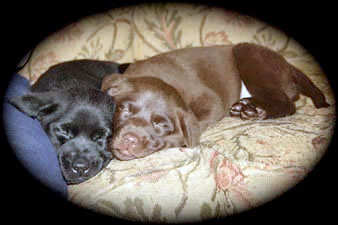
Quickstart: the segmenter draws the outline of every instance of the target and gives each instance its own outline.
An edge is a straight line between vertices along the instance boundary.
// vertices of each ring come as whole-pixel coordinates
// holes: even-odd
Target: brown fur
[[[183,49],[161,54],[145,60],[139,61],[130,65],[123,76],[109,76],[104,79],[101,89],[114,97],[117,103],[117,112],[115,116],[115,134],[111,143],[110,147],[117,158],[126,160],[143,157],[161,149],[172,147],[186,146],[191,147],[196,146],[199,142],[200,133],[208,127],[228,115],[240,117],[242,119],[263,119],[279,117],[294,114],[296,109],[293,101],[299,98],[300,93],[312,98],[316,107],[328,107],[324,95],[302,72],[286,62],[284,58],[271,50],[257,45],[244,43],[236,45],[229,45],[206,47],[198,47]],[[241,81],[243,81],[252,96],[251,98],[240,99]]]

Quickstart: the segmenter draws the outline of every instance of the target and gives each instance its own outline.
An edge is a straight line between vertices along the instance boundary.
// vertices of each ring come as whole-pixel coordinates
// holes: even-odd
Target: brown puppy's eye
[[[133,114],[135,114],[139,112],[140,110],[138,107],[132,104],[129,104],[128,107],[129,111]]]
[[[132,114],[131,113],[128,106],[119,106],[118,108],[118,112],[122,114],[123,117],[128,117]]]
[[[151,124],[155,127],[166,129],[170,127],[169,126],[168,124],[164,122],[162,122],[158,123],[154,122]]]
[[[154,116],[152,119],[152,126],[156,129],[160,131],[160,133],[167,133],[173,131],[173,127],[172,125],[165,117],[161,116]]]
[[[121,110],[119,111],[126,113],[128,113],[129,115],[130,112],[128,108],[121,108]]]
[[[118,107],[118,112],[121,113],[122,118],[127,118],[139,112],[139,108],[133,105],[134,104],[129,104],[128,103],[124,104]]]

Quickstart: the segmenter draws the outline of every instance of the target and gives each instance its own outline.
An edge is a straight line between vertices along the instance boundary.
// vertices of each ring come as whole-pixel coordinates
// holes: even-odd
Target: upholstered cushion
[[[247,42],[256,43],[270,48],[280,53],[291,63],[306,73],[317,86],[323,91],[331,106],[327,108],[316,109],[309,98],[302,97],[296,102],[297,113],[290,117],[261,121],[241,121],[240,119],[227,117],[209,128],[202,135],[200,146],[193,148],[174,148],[155,153],[145,158],[128,161],[113,160],[106,168],[93,178],[81,184],[69,186],[70,201],[90,209],[116,217],[138,221],[171,222],[198,221],[210,218],[227,216],[262,204],[278,196],[302,180],[320,159],[324,153],[332,135],[335,117],[333,94],[323,72],[312,56],[296,42],[284,33],[262,22],[247,16],[217,8],[196,5],[154,4],[116,9],[82,19],[55,33],[37,46],[29,62],[19,73],[33,81],[50,66],[63,61],[86,58],[117,61],[121,63],[131,62],[175,49],[193,46],[205,46]]]

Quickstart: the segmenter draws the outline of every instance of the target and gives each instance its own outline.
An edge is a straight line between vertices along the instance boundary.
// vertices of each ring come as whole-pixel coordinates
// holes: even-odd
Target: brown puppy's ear
[[[132,91],[132,88],[128,80],[124,75],[118,74],[113,74],[103,78],[103,81],[101,86],[101,90],[105,92],[109,95],[111,96],[115,96],[128,92]]]
[[[198,145],[199,143],[201,133],[198,121],[196,117],[191,110],[183,113],[181,112],[178,113],[178,116],[181,128],[183,134],[186,147],[194,147]]]

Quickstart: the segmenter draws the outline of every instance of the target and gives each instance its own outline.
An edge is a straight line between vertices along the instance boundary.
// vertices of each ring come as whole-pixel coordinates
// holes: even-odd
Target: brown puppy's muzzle
[[[113,144],[113,152],[115,156],[120,159],[129,159],[136,158],[135,153],[139,148],[140,150],[142,143],[143,145],[143,138],[140,137],[136,134],[131,132],[127,132],[127,133],[121,135],[121,138],[117,139]]]
[[[149,132],[145,132],[144,127],[139,127],[135,126],[128,124],[123,127],[116,130],[116,135],[110,144],[110,146],[115,157],[121,160],[129,160],[137,158],[141,158],[161,149],[165,146],[165,143],[161,140],[157,138]]]

